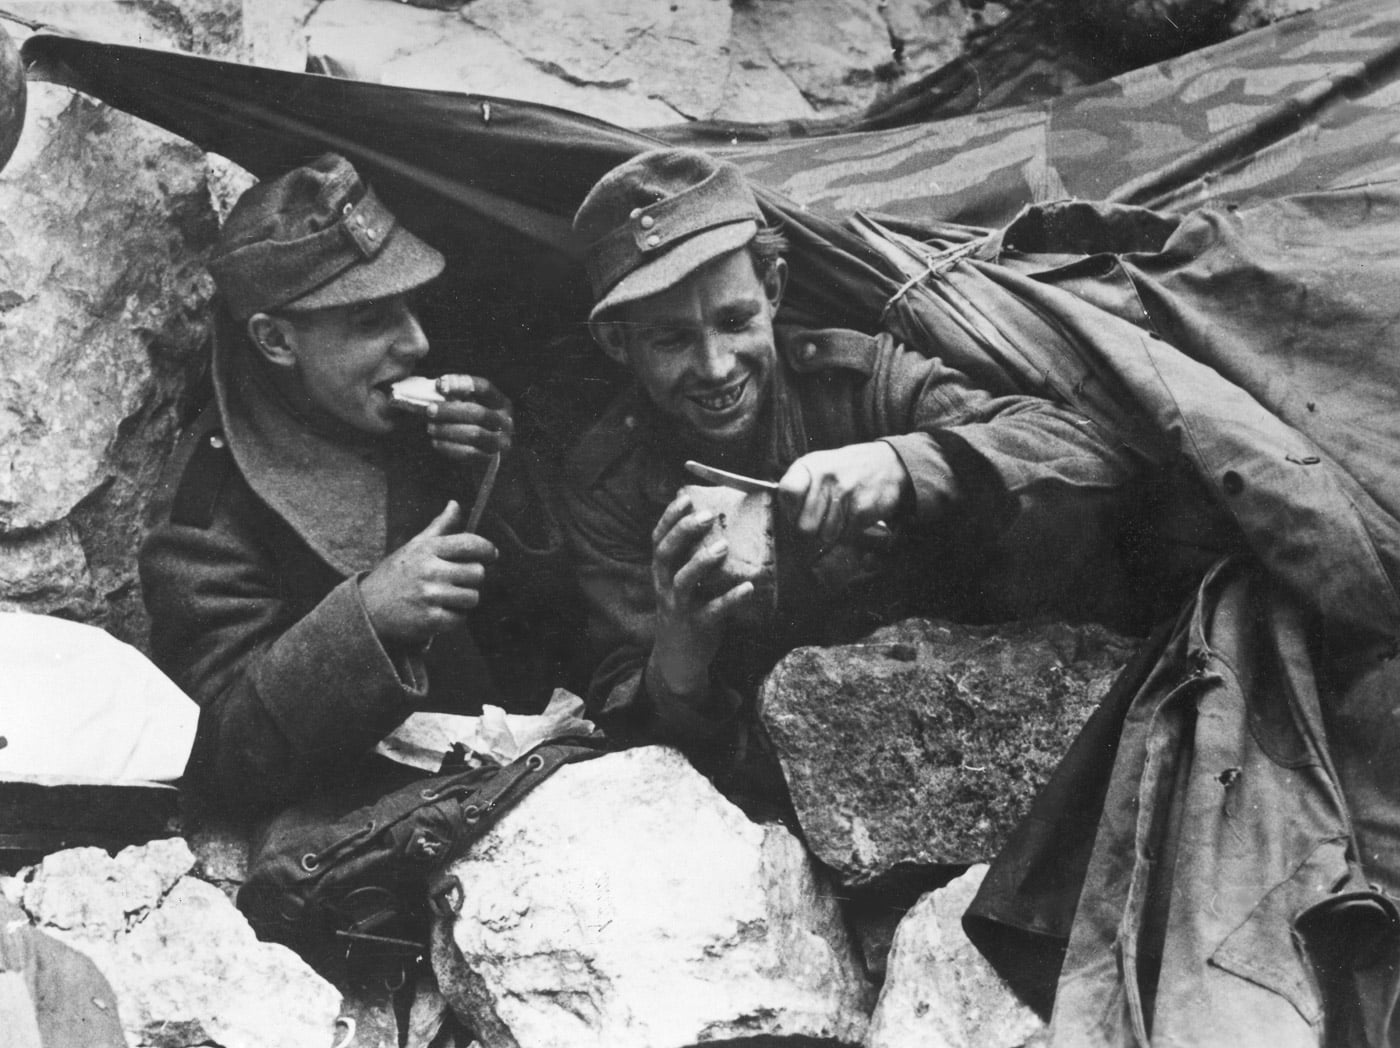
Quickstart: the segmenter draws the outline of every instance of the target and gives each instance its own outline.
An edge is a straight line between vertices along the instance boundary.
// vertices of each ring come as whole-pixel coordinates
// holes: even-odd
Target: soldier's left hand
[[[468,375],[446,374],[437,379],[436,388],[447,400],[430,408],[427,431],[436,451],[453,460],[465,463],[480,462],[511,446],[514,431],[511,401],[487,379]]]
[[[877,441],[810,453],[795,460],[779,482],[779,497],[801,534],[816,538],[824,547],[852,537],[884,521],[891,521],[913,484],[907,471],[891,445]]]

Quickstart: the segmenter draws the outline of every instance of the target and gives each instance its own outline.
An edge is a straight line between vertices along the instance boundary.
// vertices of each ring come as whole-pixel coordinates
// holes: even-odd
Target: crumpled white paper
[[[43,615],[0,612],[0,739],[0,778],[52,782],[169,782],[182,775],[193,741],[199,711],[197,705],[138,650],[95,627]]]
[[[486,705],[480,717],[434,712],[415,712],[376,746],[376,752],[398,762],[434,773],[438,771],[446,754],[459,743],[481,760],[504,766],[546,740],[571,735],[587,734],[594,730],[594,723],[582,717],[584,706],[582,698],[565,689],[557,688],[545,710],[539,715],[507,714],[501,707]]]

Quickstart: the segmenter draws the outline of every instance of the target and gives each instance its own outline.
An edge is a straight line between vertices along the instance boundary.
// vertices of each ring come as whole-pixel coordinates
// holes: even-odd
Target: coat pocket
[[[1294,933],[1294,923],[1304,911],[1333,896],[1333,887],[1348,878],[1345,837],[1320,842],[1288,878],[1272,888],[1239,926],[1225,938],[1209,958],[1212,966],[1249,981],[1284,997],[1310,1026],[1320,1027],[1323,1017],[1323,997],[1317,978]]]

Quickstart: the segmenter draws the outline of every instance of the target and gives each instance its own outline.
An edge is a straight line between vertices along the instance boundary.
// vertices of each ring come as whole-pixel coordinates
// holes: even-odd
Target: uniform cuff
[[[960,481],[937,441],[930,434],[919,432],[879,438],[894,450],[909,477],[913,496],[913,519],[916,524],[927,525],[940,521],[957,502],[961,493]]]
[[[312,611],[294,624],[273,644],[257,673],[257,689],[272,717],[297,749],[314,750],[323,747],[328,736],[342,735],[351,725],[372,736],[392,729],[426,693],[426,675],[421,666],[395,665],[378,639],[359,593],[357,577],[339,584]]]

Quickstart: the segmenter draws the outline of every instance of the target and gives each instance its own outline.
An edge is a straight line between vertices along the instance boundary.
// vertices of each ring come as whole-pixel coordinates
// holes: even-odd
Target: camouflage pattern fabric
[[[833,214],[867,209],[914,220],[933,218],[987,226],[1004,225],[1026,204],[1077,196],[1182,212],[1210,201],[1245,203],[1292,193],[1352,185],[1394,174],[1397,162],[1393,145],[1400,128],[1400,7],[1389,0],[1350,0],[1036,105],[992,111],[899,129],[728,150],[753,177],[808,207]]]
[[[1349,0],[1041,103],[886,130],[721,148],[757,180],[802,206],[833,217],[863,209],[921,222],[933,218],[985,226],[1004,225],[1026,204],[1075,196],[1184,211],[1213,199],[1238,203],[1385,177],[1395,164],[1392,143],[1400,130],[1400,7],[1391,0]],[[245,66],[186,55],[38,32],[21,49],[31,76],[72,86],[229,157],[259,175],[284,170],[308,154],[334,148],[368,174],[394,212],[425,231],[492,236],[505,233],[573,253],[567,220],[587,189],[605,170],[658,139],[565,111],[508,100],[402,88]],[[932,86],[960,98],[970,89],[955,70]]]

